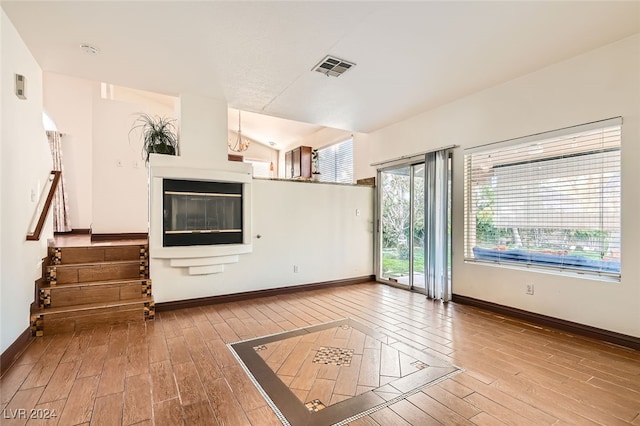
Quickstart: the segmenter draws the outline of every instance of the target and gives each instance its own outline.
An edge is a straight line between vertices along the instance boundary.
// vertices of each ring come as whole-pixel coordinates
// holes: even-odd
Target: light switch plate
[[[26,99],[26,79],[23,75],[17,74],[15,74],[15,92],[16,96],[20,99]]]

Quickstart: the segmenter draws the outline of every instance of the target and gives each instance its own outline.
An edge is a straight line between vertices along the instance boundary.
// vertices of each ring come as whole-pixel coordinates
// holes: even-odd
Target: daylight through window
[[[514,266],[550,268],[619,277],[621,252],[620,235],[620,166],[621,120],[618,118],[469,150],[465,155],[465,260],[470,261],[483,261]]]
[[[320,174],[319,180],[323,182],[353,183],[353,138],[346,141],[323,148],[318,150],[318,170]]]

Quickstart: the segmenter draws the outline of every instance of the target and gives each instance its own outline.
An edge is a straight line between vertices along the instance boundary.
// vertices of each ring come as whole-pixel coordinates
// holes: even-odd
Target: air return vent
[[[356,64],[334,57],[330,56],[326,56],[323,60],[318,63],[312,70],[322,73],[328,76],[332,76],[337,77],[344,73]]]

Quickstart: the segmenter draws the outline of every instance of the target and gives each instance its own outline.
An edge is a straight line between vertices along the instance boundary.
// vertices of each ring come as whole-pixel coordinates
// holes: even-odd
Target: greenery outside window
[[[620,168],[621,118],[616,118],[471,149],[465,153],[465,260],[531,268],[547,268],[572,271],[587,274],[620,277],[621,270],[620,217]]]

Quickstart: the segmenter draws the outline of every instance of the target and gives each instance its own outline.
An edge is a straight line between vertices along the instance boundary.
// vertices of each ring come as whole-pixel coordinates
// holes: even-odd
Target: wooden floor
[[[36,340],[1,380],[1,425],[26,424],[28,419],[7,419],[23,413],[36,416],[56,415],[48,420],[28,420],[28,424],[157,425],[275,425],[279,422],[224,343],[351,317],[398,340],[462,367],[465,371],[350,424],[357,425],[425,425],[432,424],[523,425],[598,424],[603,425],[640,424],[640,352],[545,329],[466,306],[433,302],[421,295],[373,283],[159,313],[154,322],[89,330],[72,335],[45,336]]]

